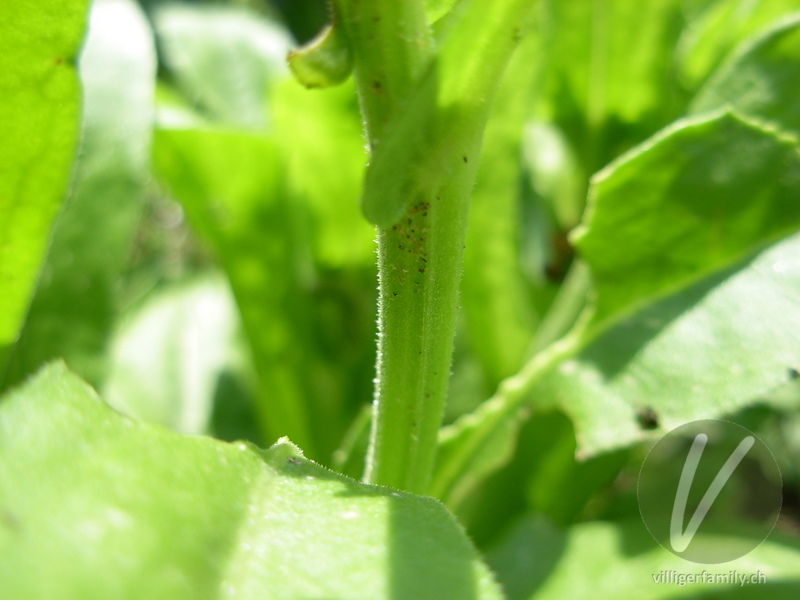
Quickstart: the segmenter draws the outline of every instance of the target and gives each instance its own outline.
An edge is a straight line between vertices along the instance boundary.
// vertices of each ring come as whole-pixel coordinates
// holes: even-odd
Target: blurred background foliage
[[[373,228],[361,217],[358,201],[366,157],[353,81],[332,89],[307,91],[290,76],[284,63],[287,50],[312,38],[329,19],[323,0],[241,0],[181,3],[141,0],[140,18],[102,23],[79,63],[84,92],[83,133],[71,194],[56,222],[47,256],[25,323],[1,373],[3,389],[15,385],[52,358],[61,357],[121,412],[185,433],[251,440],[265,447],[286,434],[314,460],[358,478],[362,474],[374,374],[376,277]],[[580,221],[591,175],[689,110],[692,97],[737,44],[798,6],[791,0],[659,0],[591,3],[541,0],[533,33],[523,41],[510,67],[487,130],[466,245],[460,320],[446,420],[450,423],[492,395],[500,381],[572,326],[585,301],[590,283],[566,236]],[[558,545],[563,528],[579,522],[636,520],[635,481],[646,443],[577,461],[574,425],[563,412],[540,411],[523,426],[514,458],[457,511],[477,543],[499,561],[513,539],[502,534],[519,517],[543,539]],[[800,533],[800,385],[792,380],[769,401],[728,417],[757,431],[773,449],[784,473],[785,501],[779,528],[786,534]],[[658,425],[643,406],[640,424],[644,432]]]

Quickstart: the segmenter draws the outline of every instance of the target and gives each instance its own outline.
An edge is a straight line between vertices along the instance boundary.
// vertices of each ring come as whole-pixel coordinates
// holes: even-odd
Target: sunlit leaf
[[[666,431],[684,422],[732,413],[789,380],[789,369],[800,362],[800,350],[796,334],[800,323],[800,264],[795,258],[800,250],[800,239],[796,236],[690,287],[680,293],[649,306],[610,329],[570,360],[566,360],[537,389],[537,395],[562,406],[575,420],[581,449],[587,453],[627,444],[645,435],[637,415],[640,410],[652,409]]]
[[[0,370],[4,366],[8,346],[16,340],[46,250],[50,228],[67,189],[78,139],[79,121],[79,84],[74,64],[83,37],[88,1],[44,0],[36,3],[4,2],[0,8],[0,171],[0,341]]]
[[[308,359],[303,342],[307,337],[307,304],[301,304],[301,274],[294,269],[309,268],[308,260],[299,247],[297,222],[297,208],[289,204],[282,172],[283,164],[272,138],[256,134],[217,130],[179,130],[163,129],[156,132],[154,148],[154,168],[169,193],[183,205],[190,223],[217,256],[231,283],[262,383],[261,405],[264,431],[272,438],[288,435],[302,441],[310,454],[314,452],[304,388],[307,382],[300,374]]]
[[[796,0],[762,0],[754,2],[750,0],[700,0],[695,7],[687,7],[686,14],[689,20],[689,25],[683,32],[676,50],[676,64],[678,73],[684,85],[693,91],[714,71],[738,43],[766,27],[772,22],[797,10],[798,6]]]
[[[152,36],[144,16],[130,0],[98,0],[93,6],[89,26],[89,35],[80,59],[79,68],[83,91],[83,131],[72,196],[66,204],[53,229],[49,252],[19,341],[12,353],[8,376],[9,381],[16,381],[38,369],[43,363],[57,357],[64,358],[72,368],[93,383],[98,383],[104,375],[106,342],[116,317],[120,275],[128,261],[149,175],[150,145],[153,110],[153,91],[156,65]]]
[[[374,228],[364,220],[359,207],[359,198],[367,160],[356,96],[349,83],[334,89],[308,91],[290,78],[275,86],[270,98],[275,120],[276,141],[288,163],[288,184],[291,193],[308,206],[312,219],[309,242],[318,261],[326,266],[335,267],[359,264],[372,264],[374,260]]]
[[[593,182],[588,213],[572,239],[578,251],[589,266],[596,290],[595,323],[624,313],[733,263],[751,251],[783,237],[800,227],[800,157],[794,141],[783,139],[733,115],[722,115],[669,129],[598,175]]]
[[[691,106],[692,111],[697,113],[724,107],[728,107],[768,123],[800,137],[800,117],[796,108],[800,102],[800,15],[785,21],[745,44],[716,72],[698,94]]]
[[[542,40],[541,52],[545,54],[545,73],[540,101],[543,119],[559,126],[575,149],[585,175],[589,175],[681,114],[684,100],[676,92],[672,72],[671,52],[684,26],[681,0],[654,0],[643,2],[620,0],[566,2],[561,0],[543,0],[541,18]]]
[[[718,415],[740,408],[785,380],[788,366],[800,360],[793,325],[800,317],[796,298],[799,285],[791,240],[769,249],[750,265],[757,252],[800,229],[800,156],[793,141],[726,114],[672,128],[607,169],[594,181],[591,206],[575,242],[591,271],[596,293],[596,307],[572,334],[535,356],[519,374],[504,381],[495,397],[442,432],[438,470],[433,489],[440,498],[461,498],[488,473],[511,458],[516,432],[530,402],[539,407],[558,405],[575,420],[579,451],[586,455],[630,444],[644,436],[636,411],[651,407],[667,427],[693,419]]]
[[[500,593],[461,529],[436,500],[361,484],[306,460],[295,446],[284,440],[265,451],[243,443],[229,444],[202,437],[186,437],[124,418],[104,404],[86,384],[57,364],[44,369],[29,385],[12,393],[0,406],[0,585],[9,598],[45,599],[168,598],[179,599],[239,597],[295,600],[299,598],[411,600],[453,598],[500,599]]]

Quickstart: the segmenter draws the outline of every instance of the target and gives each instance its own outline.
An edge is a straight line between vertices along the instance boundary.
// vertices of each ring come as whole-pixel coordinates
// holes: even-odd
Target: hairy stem
[[[435,41],[425,11],[425,3],[418,0],[339,0],[336,6],[354,56],[356,78],[371,154],[364,195],[365,214],[378,224],[380,295],[378,361],[373,422],[366,476],[369,482],[424,493],[428,491],[449,379],[468,206],[488,110],[502,72],[533,4],[528,0],[458,1],[448,18],[447,38]]]
[[[367,480],[425,494],[431,476],[437,437],[447,391],[456,321],[458,292],[469,191],[462,178],[456,177],[450,184],[418,197],[399,224],[379,232],[379,270],[380,284],[379,317],[380,332],[376,399]],[[465,172],[475,171],[462,162]]]

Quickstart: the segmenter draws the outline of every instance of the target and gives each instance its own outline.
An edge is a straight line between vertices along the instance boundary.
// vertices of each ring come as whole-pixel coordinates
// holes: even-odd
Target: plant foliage
[[[607,598],[795,598],[800,590],[800,385],[800,17],[794,0],[334,0],[326,24],[286,2],[176,3],[164,0],[44,0],[2,3],[0,14],[0,597],[12,600],[47,598],[494,599]],[[710,418],[728,419],[754,430],[772,450],[783,473],[784,508],[776,530],[757,550],[733,563],[711,567],[683,562],[650,539],[636,509],[636,476],[656,437],[686,422]],[[759,500],[749,493],[758,461],[747,457],[716,504],[729,528],[698,533],[710,545],[749,540]],[[767,574],[765,585],[657,585],[657,572],[724,573],[734,569]],[[316,29],[310,42],[294,35]]]

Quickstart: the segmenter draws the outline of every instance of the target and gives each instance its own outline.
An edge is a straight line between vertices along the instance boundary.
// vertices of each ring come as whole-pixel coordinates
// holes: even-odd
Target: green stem
[[[521,24],[532,9],[531,0],[463,1],[456,3],[446,39],[438,48],[426,18],[424,2],[417,0],[338,0],[337,17],[342,19],[355,61],[355,73],[371,151],[370,169],[365,186],[365,212],[375,215],[380,224],[378,260],[380,287],[378,360],[373,423],[365,480],[426,494],[432,473],[450,371],[468,206],[488,110],[504,68],[521,33]]]
[[[369,481],[422,493],[426,493],[432,471],[437,437],[447,391],[456,321],[458,291],[469,195],[469,184],[475,170],[464,164],[465,177],[454,177],[452,181],[427,195],[420,195],[399,224],[379,232],[379,273],[380,283],[379,316],[380,336],[375,408],[367,475]]]
[[[394,111],[411,95],[434,55],[433,33],[427,22],[424,0],[335,0],[334,7],[337,19],[341,19],[347,37],[354,55],[356,79],[364,122],[371,150],[376,148]]]
[[[399,224],[379,231],[379,322],[380,332],[374,412],[365,480],[418,492],[427,485],[438,426],[431,427],[430,408],[432,404],[442,405],[449,365],[441,360],[447,349],[430,347],[427,334],[433,321],[443,339],[451,339],[453,333],[446,323],[452,321],[450,303],[432,300],[430,281],[444,270],[433,247],[442,243],[435,215],[451,214],[459,203],[454,199],[430,210],[435,198],[422,197]],[[434,51],[433,35],[427,23],[424,3],[420,0],[338,0],[335,5],[337,17],[342,20],[355,60],[355,74],[371,157],[380,152],[392,119],[416,89],[431,61]]]

